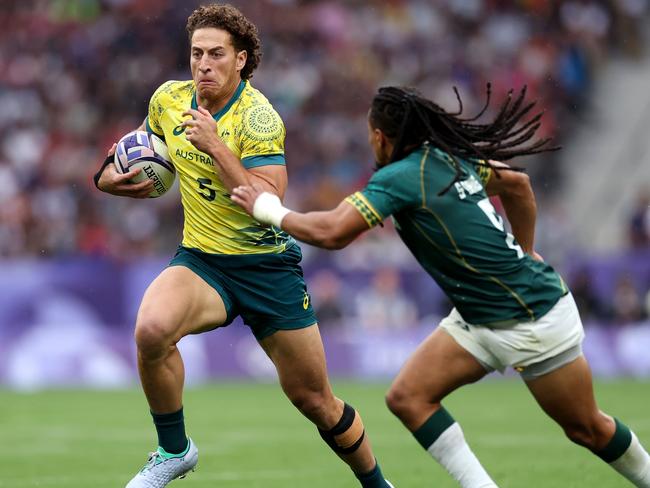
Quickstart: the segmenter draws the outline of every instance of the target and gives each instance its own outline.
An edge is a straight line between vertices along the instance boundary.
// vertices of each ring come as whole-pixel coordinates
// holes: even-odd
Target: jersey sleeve
[[[421,204],[422,200],[420,192],[420,186],[419,175],[409,175],[410,171],[405,171],[396,165],[393,169],[389,166],[379,170],[373,175],[364,189],[349,196],[345,200],[359,211],[370,228],[379,224],[388,217],[401,211]]]
[[[492,169],[488,166],[484,164],[476,164],[475,162],[474,166],[480,181],[484,188],[486,186],[492,175]]]
[[[242,118],[242,129],[240,142],[241,146],[241,160],[244,167],[249,168],[267,165],[285,165],[284,144],[286,131],[282,120],[279,115],[270,104],[261,104],[252,106],[245,111]]]
[[[147,131],[155,134],[164,139],[164,135],[161,123],[161,117],[166,108],[164,103],[166,96],[169,92],[174,81],[168,81],[159,87],[152,96],[149,103],[148,114],[145,122]]]

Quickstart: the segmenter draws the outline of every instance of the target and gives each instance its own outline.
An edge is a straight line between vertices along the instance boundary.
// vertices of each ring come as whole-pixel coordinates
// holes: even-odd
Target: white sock
[[[471,450],[464,437],[462,430],[456,421],[441,434],[427,450],[449,473],[455,480],[459,482],[462,488],[499,488],[486,472],[475,455]]]
[[[640,488],[650,488],[650,456],[645,450],[634,433],[632,433],[632,439],[630,445],[624,453],[617,459],[610,464],[614,469],[630,481],[636,486]]]

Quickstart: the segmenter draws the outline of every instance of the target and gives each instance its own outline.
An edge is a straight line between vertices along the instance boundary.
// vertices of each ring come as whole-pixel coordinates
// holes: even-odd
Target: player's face
[[[197,91],[198,97],[209,102],[219,100],[229,96],[236,88],[241,80],[240,71],[245,65],[247,57],[246,51],[236,52],[232,42],[230,33],[224,30],[215,28],[200,28],[193,33],[191,41],[191,55],[190,64],[192,75]]]
[[[390,156],[387,145],[388,141],[382,131],[373,127],[368,119],[368,141],[373,151],[375,158],[377,167],[382,167],[389,163]]]

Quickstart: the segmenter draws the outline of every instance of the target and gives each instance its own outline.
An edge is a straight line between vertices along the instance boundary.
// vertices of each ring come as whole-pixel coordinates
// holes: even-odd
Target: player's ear
[[[386,136],[384,132],[379,129],[374,129],[378,144],[382,149],[386,148],[389,142],[389,140]]]
[[[372,143],[376,146],[380,146],[381,144],[381,139],[382,133],[379,129],[370,127],[370,135]]]
[[[390,158],[393,153],[394,149],[394,141],[389,138],[383,131],[378,129],[378,134],[379,152],[378,161],[380,161],[384,164],[388,164]]]
[[[236,67],[237,71],[241,71],[244,67],[246,63],[247,59],[247,53],[246,49],[241,51],[237,53],[236,63]]]

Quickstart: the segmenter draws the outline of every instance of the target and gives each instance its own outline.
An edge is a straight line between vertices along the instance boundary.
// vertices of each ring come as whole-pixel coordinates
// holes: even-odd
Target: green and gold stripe
[[[379,213],[375,210],[361,192],[357,192],[345,198],[345,201],[349,203],[359,211],[369,227],[373,227],[381,223],[383,219]]]

